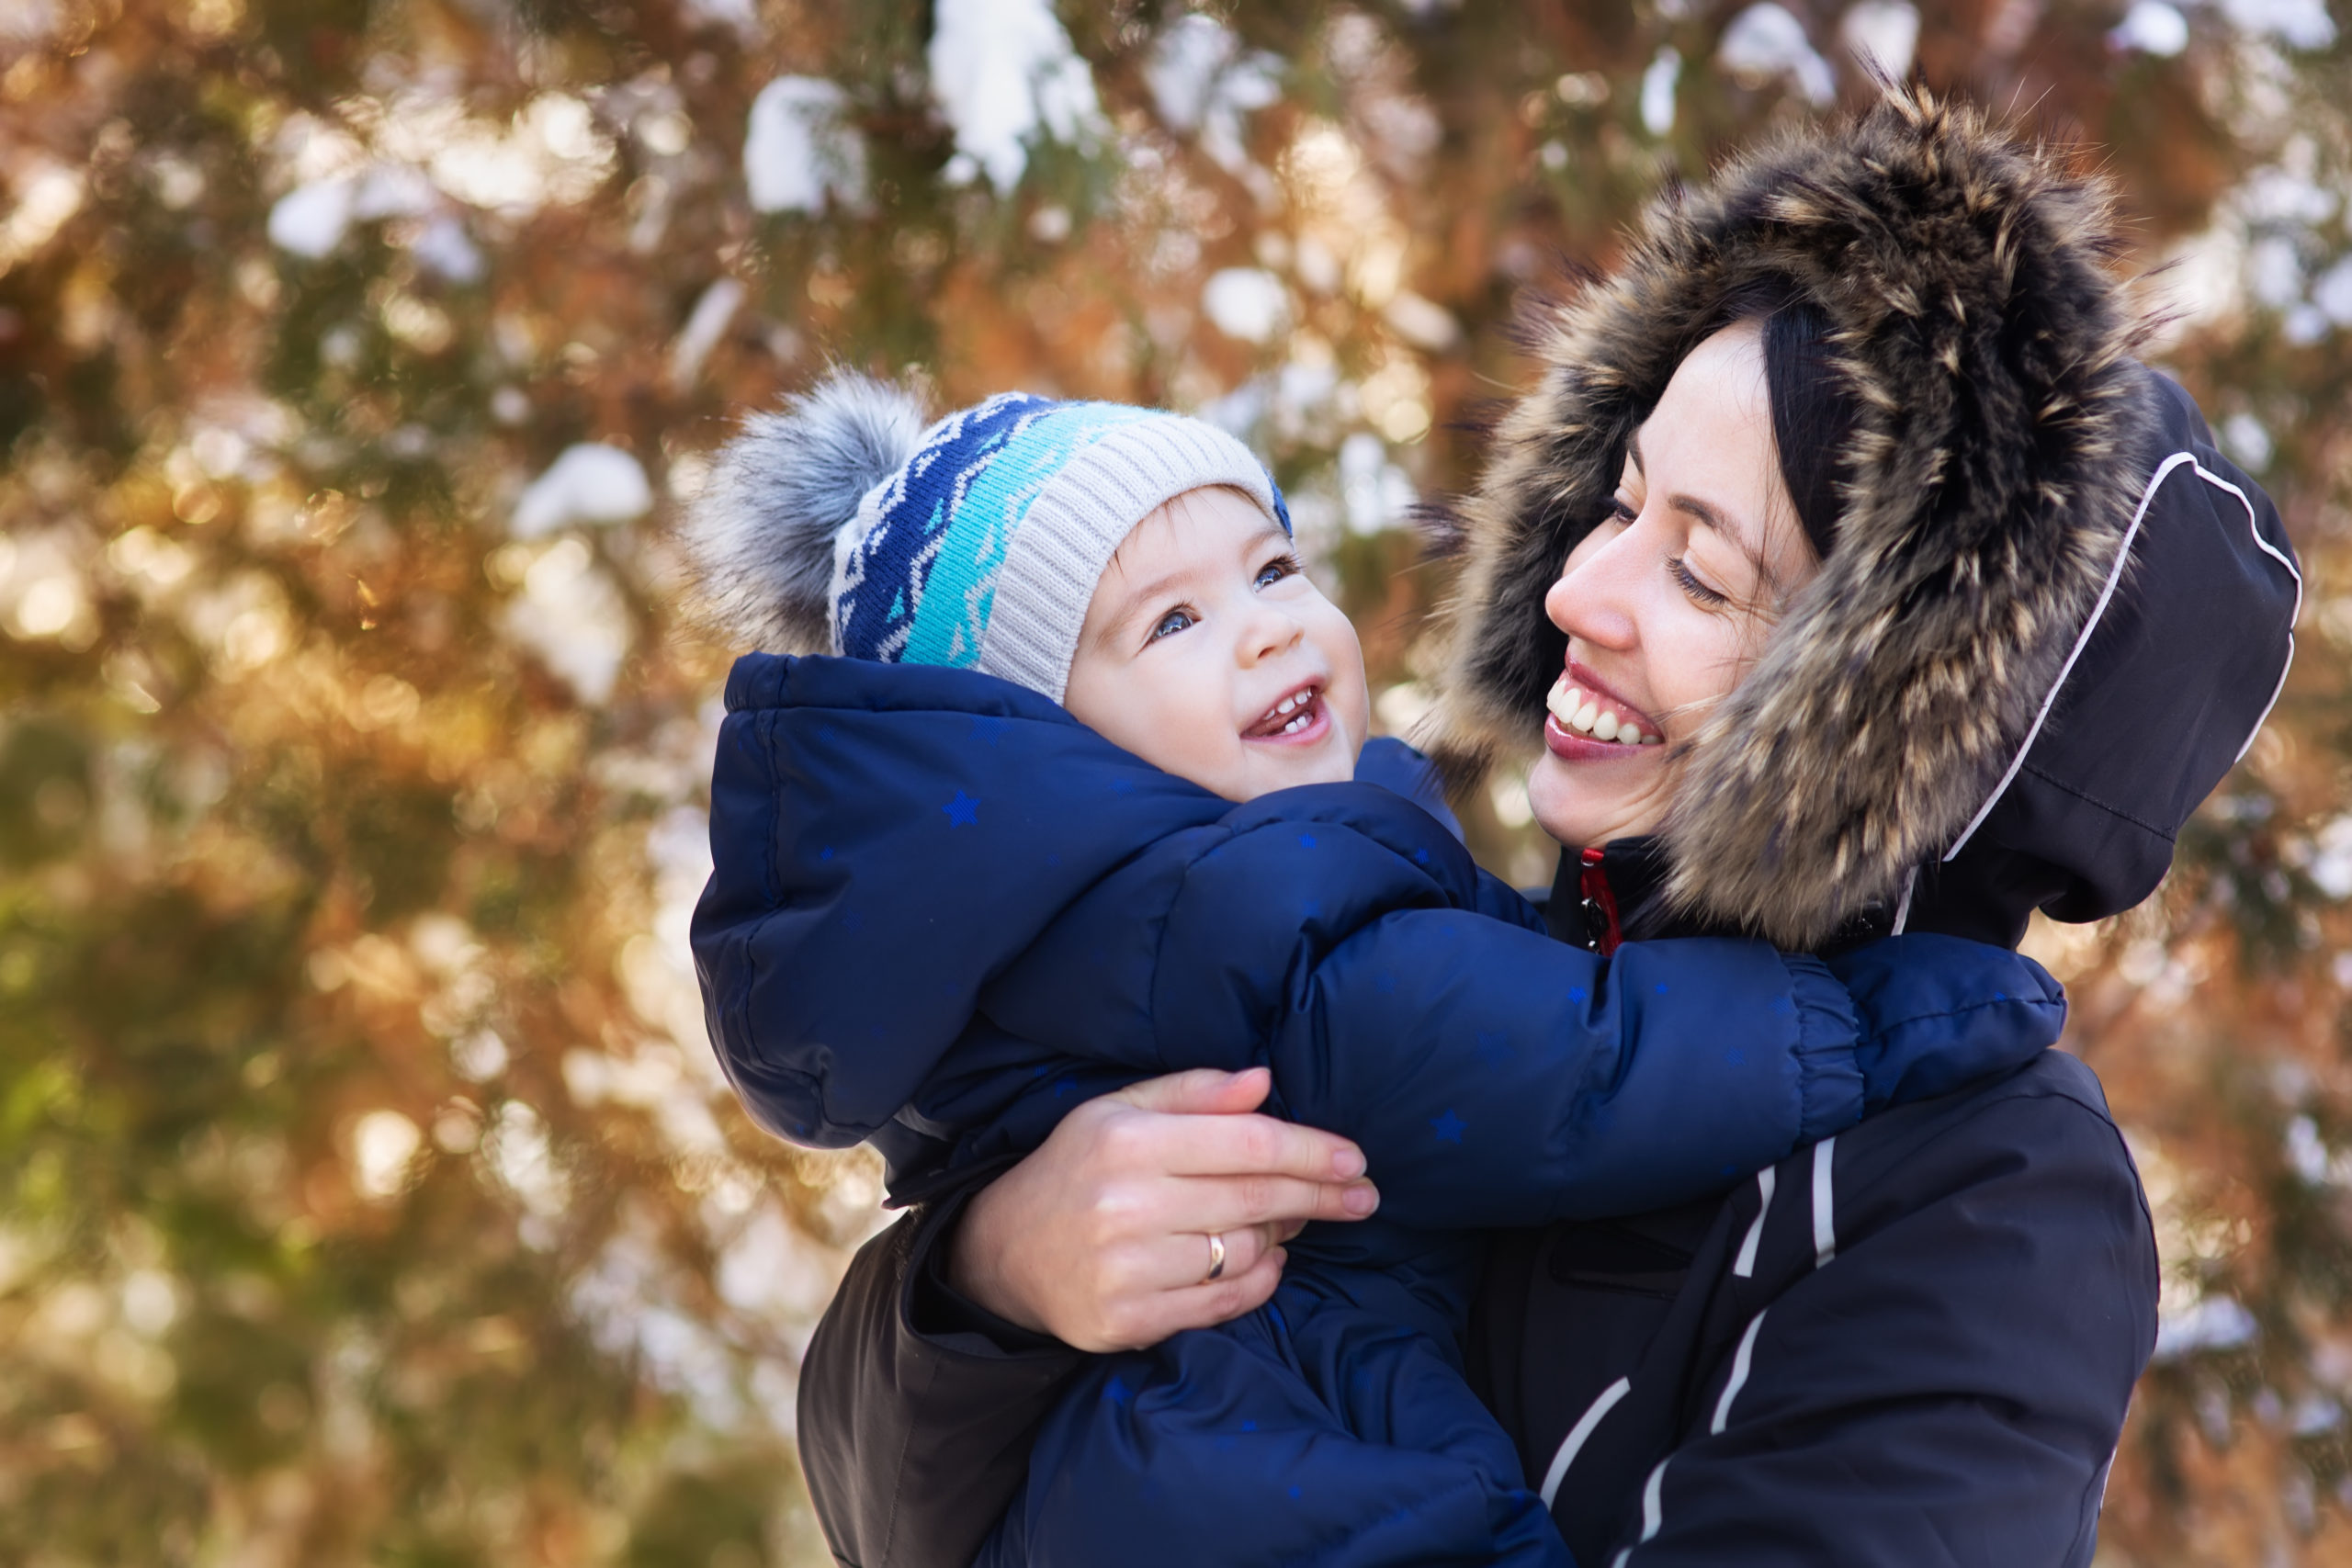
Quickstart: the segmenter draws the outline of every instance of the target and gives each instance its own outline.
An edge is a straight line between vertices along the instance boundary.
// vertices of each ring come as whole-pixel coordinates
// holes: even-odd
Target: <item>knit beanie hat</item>
[[[1086,610],[1114,552],[1138,522],[1173,496],[1204,486],[1227,485],[1248,493],[1288,535],[1290,517],[1272,476],[1239,440],[1196,419],[1123,405],[1004,393],[923,427],[919,402],[902,388],[839,370],[776,413],[756,414],[720,453],[683,533],[715,621],[731,637],[768,649],[814,649],[876,660],[977,669],[1062,700]]]

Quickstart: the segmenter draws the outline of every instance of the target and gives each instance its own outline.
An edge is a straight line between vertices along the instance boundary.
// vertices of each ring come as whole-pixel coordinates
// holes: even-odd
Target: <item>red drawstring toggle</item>
[[[1596,846],[1582,850],[1579,886],[1589,931],[1597,922],[1600,929],[1595,948],[1604,957],[1612,955],[1623,941],[1616,900],[1602,865],[1603,851]]]

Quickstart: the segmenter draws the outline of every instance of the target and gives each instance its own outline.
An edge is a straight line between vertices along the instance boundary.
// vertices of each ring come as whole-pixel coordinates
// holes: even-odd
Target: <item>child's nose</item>
[[[1253,614],[1243,630],[1240,650],[1244,665],[1250,665],[1279,655],[1298,645],[1304,638],[1305,629],[1302,622],[1277,606],[1261,604],[1253,607]]]

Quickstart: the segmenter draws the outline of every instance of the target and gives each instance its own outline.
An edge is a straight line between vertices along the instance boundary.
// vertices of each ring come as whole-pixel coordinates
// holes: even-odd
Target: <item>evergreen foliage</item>
[[[2103,1563],[2324,1562],[2352,1554],[2352,820],[2345,671],[2352,652],[2352,68],[2323,0],[1856,0],[1171,5],[1102,0],[17,0],[0,14],[0,1560],[30,1563],[811,1563],[825,1560],[791,1457],[793,1367],[832,1278],[881,1216],[872,1161],[797,1152],[757,1134],[716,1077],[685,954],[722,649],[685,623],[673,527],[734,422],[841,365],[929,378],[944,408],[1012,387],[1205,412],[1270,456],[1317,567],[1361,625],[1385,727],[1406,729],[1426,705],[1421,615],[1445,581],[1405,525],[1411,502],[1472,482],[1484,407],[1520,384],[1511,311],[1610,260],[1637,204],[1772,127],[1868,95],[1864,53],[2075,140],[2120,183],[2166,327],[2159,349],[2288,516],[2311,579],[2299,663],[2270,728],[2188,835],[2165,890],[2132,917],[2031,939],[2075,998],[2068,1043],[2098,1069],[2142,1160],[2167,1264],[2165,1332],[2109,1487]],[[1465,814],[1487,863],[1525,882],[1550,870],[1507,773]]]

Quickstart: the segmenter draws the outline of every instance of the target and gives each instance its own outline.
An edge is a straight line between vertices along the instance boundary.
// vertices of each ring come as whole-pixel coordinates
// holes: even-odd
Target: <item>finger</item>
[[[1129,1348],[1146,1347],[1184,1329],[1213,1327],[1255,1310],[1270,1300],[1280,1283],[1287,1254],[1279,1247],[1261,1256],[1252,1267],[1241,1274],[1177,1291],[1160,1292],[1140,1304],[1118,1337]]]
[[[1245,1176],[1187,1178],[1155,1211],[1170,1216],[1170,1227],[1203,1233],[1222,1233],[1261,1224],[1288,1224],[1317,1220],[1346,1222],[1364,1218],[1378,1207],[1378,1191],[1367,1179],[1348,1183],[1307,1181],[1287,1177]]]
[[[1264,1100],[1271,1088],[1271,1073],[1259,1067],[1234,1074],[1203,1067],[1139,1082],[1105,1099],[1122,1100],[1137,1108],[1171,1114],[1233,1114],[1254,1111]]]
[[[1351,1141],[1319,1130],[1254,1114],[1191,1117],[1153,1121],[1138,1126],[1134,1135],[1159,1145],[1153,1168],[1178,1176],[1272,1175],[1314,1181],[1349,1180],[1361,1176],[1365,1168],[1363,1153]]]
[[[1129,1255],[1136,1271],[1125,1283],[1135,1293],[1175,1292],[1209,1282],[1208,1273],[1216,1259],[1206,1233],[1179,1233],[1163,1235],[1153,1245]],[[1217,1280],[1235,1279],[1248,1273],[1270,1252],[1281,1244],[1272,1225],[1246,1225],[1217,1232],[1225,1243],[1225,1266]]]

